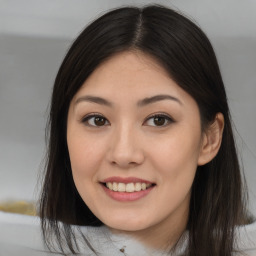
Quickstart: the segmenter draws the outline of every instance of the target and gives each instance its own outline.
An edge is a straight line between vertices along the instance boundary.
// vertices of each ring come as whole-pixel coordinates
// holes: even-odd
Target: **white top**
[[[0,212],[0,256],[56,256],[62,254],[53,253],[49,253],[44,244],[41,237],[40,220],[38,217],[29,216],[17,214]],[[98,255],[111,256],[147,256],[151,255],[156,256],[164,256],[164,253],[157,251],[150,250],[130,237],[115,235],[110,232],[107,227],[104,226],[100,227],[82,227],[81,230],[87,236],[89,241],[93,248],[97,250]],[[256,221],[254,223],[246,226],[238,227],[236,233],[238,237],[238,249],[243,251],[248,256],[256,256]],[[80,247],[82,255],[90,256],[91,255],[96,255],[88,249],[78,233],[77,235],[78,239],[78,243]],[[184,248],[180,248],[180,253],[179,251],[176,256],[180,255]]]

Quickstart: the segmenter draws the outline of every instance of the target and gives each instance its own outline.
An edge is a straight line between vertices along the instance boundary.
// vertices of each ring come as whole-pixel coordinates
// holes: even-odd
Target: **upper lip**
[[[153,182],[143,179],[135,177],[124,177],[112,176],[114,177],[110,177],[103,180],[102,183],[112,182],[123,183],[127,184],[130,183],[137,183],[137,182],[149,184],[153,184]]]

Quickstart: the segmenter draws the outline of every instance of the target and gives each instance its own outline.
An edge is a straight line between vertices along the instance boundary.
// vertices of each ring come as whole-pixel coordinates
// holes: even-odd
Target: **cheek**
[[[198,143],[195,143],[195,140],[190,140],[183,138],[177,136],[176,138],[170,139],[168,143],[166,142],[159,146],[155,145],[151,154],[155,156],[153,161],[154,169],[158,171],[159,194],[155,201],[161,202],[163,207],[163,211],[167,214],[171,212],[179,212],[178,208],[179,209],[183,209],[182,212],[187,212],[189,207],[190,195],[191,188],[192,186],[197,168],[198,151],[199,149]],[[157,207],[154,211],[158,212]]]
[[[86,179],[93,180],[95,175],[95,171],[100,163],[102,158],[104,154],[103,149],[104,151],[104,147],[101,141],[96,140],[90,136],[79,136],[79,132],[74,132],[70,131],[67,136],[67,140],[72,172],[75,180],[83,182],[85,178]]]
[[[78,192],[84,201],[87,205],[93,208],[94,207],[95,187],[95,183],[97,183],[97,178],[98,170],[100,165],[103,153],[100,149],[104,148],[100,144],[95,142],[91,137],[81,136],[80,137],[77,132],[72,134],[68,133],[67,140],[70,159],[73,178],[76,187]]]
[[[200,154],[200,137],[200,132],[192,133],[190,129],[181,129],[180,132],[173,134],[154,143],[154,147],[151,148],[151,155],[155,157],[152,159],[154,166],[155,164],[155,169],[160,171],[162,179],[169,179],[173,181],[177,181],[174,183],[177,184],[182,183],[186,181],[190,183],[194,176],[197,168],[197,164],[198,158]]]

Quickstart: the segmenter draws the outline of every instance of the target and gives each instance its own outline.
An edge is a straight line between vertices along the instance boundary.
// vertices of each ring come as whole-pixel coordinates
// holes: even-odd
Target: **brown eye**
[[[167,126],[169,124],[174,122],[172,118],[166,115],[162,115],[158,114],[159,115],[155,115],[150,117],[146,120],[145,124],[149,126],[162,127]]]
[[[95,117],[94,120],[94,124],[97,126],[101,126],[105,125],[106,121],[107,120],[102,117]]]
[[[161,126],[165,124],[166,120],[164,117],[159,117],[161,116],[157,117],[159,116],[153,118],[155,119],[153,121],[156,126]]]
[[[98,115],[90,115],[86,117],[81,121],[85,124],[89,126],[91,126],[98,127],[108,125],[109,123],[105,117]]]

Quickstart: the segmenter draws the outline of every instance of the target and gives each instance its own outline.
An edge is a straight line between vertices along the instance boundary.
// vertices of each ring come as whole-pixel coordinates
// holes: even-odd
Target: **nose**
[[[113,135],[111,139],[108,154],[108,159],[110,163],[117,166],[121,168],[127,169],[142,164],[144,161],[144,156],[143,147],[141,142],[139,133],[127,125],[126,127],[120,127],[120,128],[113,131]]]

